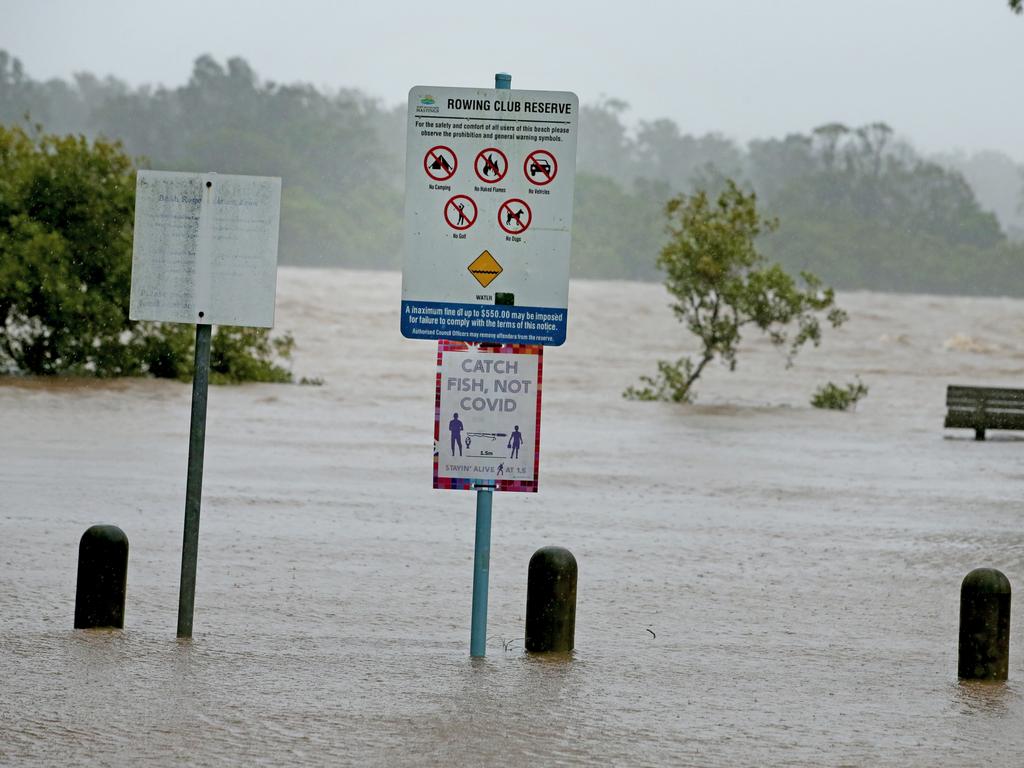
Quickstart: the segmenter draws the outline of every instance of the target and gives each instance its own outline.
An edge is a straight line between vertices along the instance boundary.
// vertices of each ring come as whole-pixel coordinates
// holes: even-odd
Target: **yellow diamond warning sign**
[[[481,286],[486,287],[503,271],[501,266],[489,252],[488,250],[484,250],[468,267],[469,272],[474,276]]]

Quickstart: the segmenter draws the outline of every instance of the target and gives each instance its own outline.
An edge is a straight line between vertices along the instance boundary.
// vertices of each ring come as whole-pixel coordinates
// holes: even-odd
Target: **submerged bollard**
[[[525,649],[529,652],[571,652],[574,647],[574,639],[578,569],[576,560],[569,550],[559,547],[545,547],[536,551],[529,562],[525,636]]]
[[[124,532],[115,525],[94,525],[86,530],[80,541],[74,625],[75,629],[92,628],[123,628],[129,542]]]
[[[960,679],[1005,681],[1008,675],[1011,587],[1008,578],[997,569],[980,568],[972,571],[964,578],[961,590],[958,673]]]

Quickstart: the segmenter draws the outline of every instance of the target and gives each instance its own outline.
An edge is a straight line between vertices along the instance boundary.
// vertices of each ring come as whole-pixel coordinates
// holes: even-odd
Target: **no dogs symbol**
[[[513,198],[501,203],[498,214],[498,223],[502,230],[510,235],[519,235],[527,230],[532,220],[532,212],[529,206],[523,199]]]

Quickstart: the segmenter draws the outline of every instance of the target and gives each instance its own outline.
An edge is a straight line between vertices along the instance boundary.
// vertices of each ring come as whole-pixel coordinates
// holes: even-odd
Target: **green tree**
[[[129,321],[127,316],[130,282],[135,179],[135,167],[117,143],[72,136],[62,137],[0,126],[0,371],[42,375],[63,374],[109,376],[150,375],[183,378],[191,374],[194,338],[192,326]],[[213,340],[214,381],[262,380],[287,381],[291,375],[274,361],[290,354],[291,337],[272,340],[258,329],[218,328]]]
[[[1015,13],[1019,14],[1024,13],[1024,0],[1009,0],[1008,5]]]
[[[33,104],[36,89],[33,82],[26,77],[23,66],[20,60],[11,56],[6,50],[0,50],[0,122],[14,122],[23,118]]]
[[[1020,292],[1020,277],[1003,269],[1005,237],[994,214],[984,211],[963,175],[917,156],[908,146],[892,142],[892,128],[881,122],[852,129],[835,123],[819,127],[810,138],[792,137],[785,144],[765,142],[751,148],[751,172],[758,190],[766,190],[767,209],[784,221],[779,233],[764,244],[766,254],[793,272],[807,268],[839,287],[965,293]],[[776,183],[762,184],[763,179],[775,176]],[[775,173],[780,167],[792,173]]]
[[[767,334],[773,345],[788,346],[788,362],[806,342],[820,343],[822,314],[835,328],[847,318],[844,312],[835,306],[833,291],[808,272],[802,273],[802,286],[778,265],[770,263],[756,248],[754,239],[775,229],[778,222],[763,217],[757,210],[755,193],[746,193],[729,179],[723,192],[714,201],[704,192],[672,198],[666,205],[669,239],[658,259],[658,265],[665,273],[665,285],[674,300],[671,308],[679,320],[697,337],[701,349],[695,357],[685,357],[673,362],[659,361],[657,377],[641,376],[642,388],[630,387],[623,393],[627,399],[692,401],[693,386],[707,365],[718,357],[732,370],[736,367],[742,329],[750,325]]]
[[[794,275],[806,268],[836,288],[1024,296],[1024,212],[1017,211],[1016,167],[1007,158],[997,184],[989,172],[944,160],[942,167],[919,154],[882,121],[855,127],[832,121],[803,134],[750,142],[746,149],[716,134],[695,135],[669,119],[631,122],[625,102],[612,99],[581,107],[572,269],[577,277],[656,279],[655,258],[662,244],[661,209],[671,195],[702,189],[715,198],[731,177],[753,187],[763,210],[785,222],[778,233],[763,242],[764,253]],[[68,80],[31,78],[16,58],[0,50],[0,123],[19,123],[27,113],[54,133],[112,137],[123,141],[128,155],[148,157],[151,168],[283,176],[280,254],[282,264],[395,269],[400,264],[406,106],[386,108],[355,90],[325,91],[303,83],[282,84],[262,79],[244,59],[197,58],[187,83],[176,86],[131,86],[114,78],[81,73]]]

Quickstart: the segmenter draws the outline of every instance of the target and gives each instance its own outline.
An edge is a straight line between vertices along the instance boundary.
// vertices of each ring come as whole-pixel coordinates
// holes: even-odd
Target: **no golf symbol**
[[[532,220],[532,212],[529,206],[523,199],[513,198],[503,202],[499,209],[498,216],[498,223],[502,230],[510,235],[519,235],[527,230]]]
[[[468,229],[474,224],[478,214],[477,206],[473,200],[465,195],[455,195],[447,201],[444,211],[445,220],[450,227],[459,231]]]

